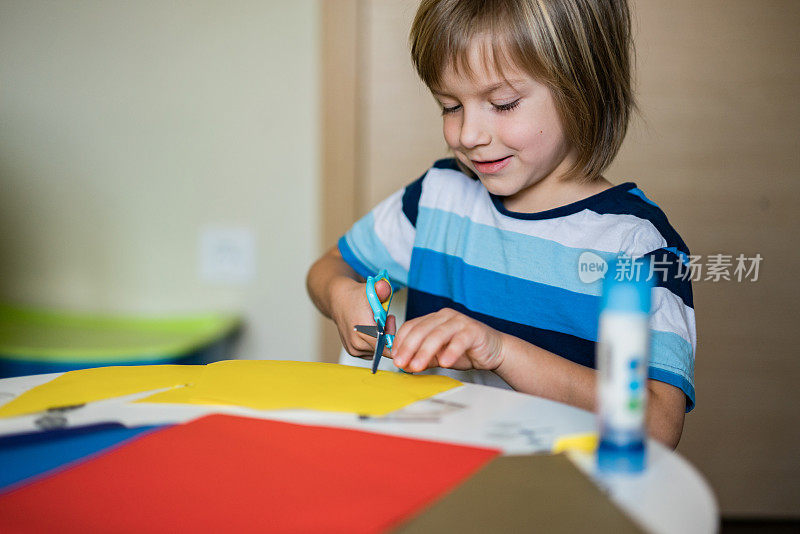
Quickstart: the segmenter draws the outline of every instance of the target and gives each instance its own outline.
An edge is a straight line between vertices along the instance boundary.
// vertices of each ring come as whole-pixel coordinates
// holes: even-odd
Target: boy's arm
[[[334,246],[315,262],[309,270],[306,281],[307,289],[312,301],[322,314],[329,318],[333,318],[333,305],[337,300],[337,296],[342,289],[346,290],[347,286],[363,282],[363,278],[344,261],[338,248]]]
[[[597,371],[570,361],[518,338],[505,334],[501,334],[501,363],[494,371],[516,390],[562,402],[591,411],[597,411]],[[675,448],[681,436],[685,413],[685,395],[680,389],[669,384],[655,380],[648,380],[647,426],[649,435],[670,447]]]
[[[313,302],[322,314],[335,321],[343,345],[349,354],[361,357],[372,356],[374,349],[369,337],[354,331],[353,326],[357,324],[374,324],[374,319],[366,297],[366,285],[362,277],[345,262],[335,245],[311,266],[306,279],[307,290]],[[375,287],[380,299],[388,298],[390,289],[386,282],[380,281]],[[387,328],[394,329],[394,321],[392,317],[391,324],[387,323]]]
[[[597,372],[518,338],[498,331],[481,322],[454,310],[445,308],[431,314],[406,321],[396,335],[391,353],[396,365],[408,371],[415,372],[438,366],[456,369],[481,369],[494,371],[516,390],[554,400],[592,411],[596,411]],[[681,390],[666,383],[649,380],[647,422],[649,435],[673,448],[677,445],[681,435],[685,410],[685,396]]]

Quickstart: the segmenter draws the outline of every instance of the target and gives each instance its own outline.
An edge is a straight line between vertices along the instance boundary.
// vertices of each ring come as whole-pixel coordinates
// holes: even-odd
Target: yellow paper
[[[112,366],[70,371],[40,386],[33,388],[6,404],[0,407],[0,417],[9,417],[42,411],[47,409],[74,405],[141,392],[187,384],[196,381],[205,366],[193,365],[147,365],[145,366]]]
[[[595,433],[589,433],[585,434],[574,434],[563,436],[557,439],[551,451],[555,454],[568,451],[575,450],[588,453],[592,453],[597,449],[598,441],[598,435]]]
[[[380,370],[374,376],[368,369],[325,363],[277,361],[232,360],[207,365],[204,373],[195,385],[155,394],[139,401],[144,402],[235,405],[263,410],[298,409],[345,412],[376,416],[383,415],[462,384],[458,381],[445,376],[404,374]]]

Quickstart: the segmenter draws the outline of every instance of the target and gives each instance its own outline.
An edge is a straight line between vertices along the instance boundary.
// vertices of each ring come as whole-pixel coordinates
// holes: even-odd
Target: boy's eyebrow
[[[525,79],[514,79],[495,83],[487,86],[478,91],[478,96],[486,96],[498,89],[509,86],[513,89],[515,89],[515,85],[521,85],[525,83]],[[437,89],[431,89],[431,92],[436,96],[452,97],[452,95]]]

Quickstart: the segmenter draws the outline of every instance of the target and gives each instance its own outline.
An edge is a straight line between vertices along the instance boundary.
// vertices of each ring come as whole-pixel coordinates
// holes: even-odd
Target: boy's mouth
[[[506,157],[494,160],[487,160],[483,161],[475,160],[471,160],[477,171],[483,174],[490,174],[498,172],[506,166],[510,161],[511,156],[506,156]]]

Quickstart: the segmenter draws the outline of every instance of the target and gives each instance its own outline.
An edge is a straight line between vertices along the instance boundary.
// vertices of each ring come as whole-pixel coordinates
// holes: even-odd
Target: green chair
[[[203,364],[228,358],[242,321],[236,316],[217,314],[164,318],[107,316],[37,310],[0,305],[0,378],[25,375],[58,372],[84,368],[115,365],[176,364]]]

